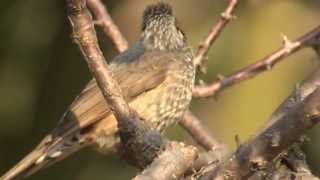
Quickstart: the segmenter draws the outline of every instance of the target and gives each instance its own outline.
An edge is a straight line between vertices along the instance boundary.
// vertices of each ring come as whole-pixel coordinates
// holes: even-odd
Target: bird
[[[177,123],[186,111],[192,98],[192,90],[195,80],[195,66],[193,62],[193,55],[192,48],[188,45],[186,35],[181,29],[170,5],[170,4],[160,1],[146,7],[143,13],[140,37],[125,51],[115,57],[109,66],[114,78],[119,84],[125,100],[151,128],[162,133],[169,127]],[[99,152],[107,152],[117,147],[120,142],[116,118],[112,113],[98,87],[95,79],[92,79],[75,99],[62,116],[53,130],[47,135],[42,140],[37,147],[24,157],[20,162],[7,172],[0,179],[3,180],[22,179],[30,176],[39,170],[49,166],[65,158],[75,152],[87,146],[94,146]]]

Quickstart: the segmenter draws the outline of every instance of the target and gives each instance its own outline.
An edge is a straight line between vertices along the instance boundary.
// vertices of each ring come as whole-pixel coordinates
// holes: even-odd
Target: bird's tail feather
[[[24,158],[16,165],[4,174],[0,179],[1,180],[12,180],[25,178],[31,175],[39,170],[47,167],[65,158],[69,155],[79,150],[88,145],[88,143],[71,143],[65,144],[65,141],[61,142],[53,141],[50,140],[50,136],[47,136],[35,149]]]

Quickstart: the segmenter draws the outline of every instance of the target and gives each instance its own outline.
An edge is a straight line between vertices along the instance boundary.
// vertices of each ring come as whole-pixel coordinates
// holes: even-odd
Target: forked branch
[[[193,91],[193,95],[196,97],[206,97],[214,95],[218,92],[225,88],[226,88],[253,77],[264,71],[269,70],[277,63],[281,61],[286,57],[291,55],[299,50],[304,47],[308,47],[313,44],[313,42],[319,38],[320,34],[320,25],[302,36],[296,40],[291,43],[286,36],[283,36],[283,47],[282,47],[270,54],[259,60],[255,63],[241,69],[227,76],[220,78],[208,85],[196,86]]]
[[[121,52],[125,51],[128,47],[128,43],[127,41],[113,21],[106,8],[103,3],[99,0],[87,0],[88,5],[91,9],[96,18],[96,24],[97,24],[101,26],[105,33],[111,40],[119,52]]]

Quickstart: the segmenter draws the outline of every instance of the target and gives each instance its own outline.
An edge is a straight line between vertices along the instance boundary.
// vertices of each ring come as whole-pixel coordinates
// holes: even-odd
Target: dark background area
[[[0,174],[2,174],[16,163],[36,146],[39,142],[55,125],[64,111],[84,86],[90,78],[90,74],[77,46],[73,43],[70,37],[71,31],[66,15],[66,11],[64,1],[41,0],[26,0],[22,1],[2,0],[0,8],[0,148]],[[238,18],[229,25],[211,49],[208,60],[208,74],[202,76],[205,81],[215,80],[216,74],[228,74],[246,65],[252,63],[281,46],[281,33],[285,34],[292,40],[316,26],[320,23],[320,2],[316,0],[251,0],[241,1],[236,13]],[[253,79],[230,88],[220,93],[217,101],[213,98],[193,100],[191,109],[212,131],[220,139],[235,148],[234,136],[238,134],[243,141],[259,129],[275,109],[291,92],[297,83],[319,65],[318,58],[312,50],[307,49],[299,52],[290,57],[273,69]],[[59,163],[34,175],[30,179],[40,180],[59,179],[75,179],[79,180],[94,179],[127,179],[135,174],[136,170],[128,165],[115,154],[102,155],[89,148],[87,148]],[[195,49],[226,6],[227,0],[177,0],[170,1],[179,20],[188,37],[189,42]],[[111,14],[121,30],[131,43],[138,37],[140,28],[142,12],[145,6],[156,1],[138,0],[104,0]],[[320,144],[318,139],[320,135],[320,127],[316,127],[307,134],[310,139],[305,145],[308,160],[314,172],[320,176]],[[98,28],[100,43],[107,59],[111,60],[117,53],[107,37]],[[183,141],[190,144],[194,142],[179,126],[170,129],[167,136],[173,139]]]

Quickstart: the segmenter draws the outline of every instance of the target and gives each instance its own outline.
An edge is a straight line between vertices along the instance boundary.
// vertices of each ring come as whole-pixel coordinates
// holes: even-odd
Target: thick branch
[[[266,168],[262,170],[256,172],[251,176],[247,179],[254,180],[266,179],[271,180],[319,180],[319,178],[313,175],[309,168],[308,164],[307,166],[306,158],[304,153],[301,149],[301,143],[303,142],[303,138],[301,138],[302,142],[294,143],[289,149],[289,150],[281,154],[279,158],[277,158],[268,164]]]
[[[285,102],[281,104],[271,117],[268,124],[259,132],[245,143],[241,145],[233,156],[227,161],[216,169],[211,171],[202,176],[204,179],[209,177],[212,178],[217,178],[228,177],[232,179],[239,179],[250,176],[255,170],[263,169],[267,163],[271,161],[286,149],[310,128],[319,122],[320,118],[320,89],[318,88],[320,83],[320,70],[316,70],[308,79],[303,82],[301,86],[293,92]]]
[[[171,180],[179,179],[185,172],[187,170],[193,165],[193,163],[197,156],[197,149],[191,146],[186,146],[181,143],[172,142],[168,142],[166,146],[166,150],[157,157],[150,166],[147,167],[141,174],[134,178],[134,180],[147,180],[151,179],[156,180],[168,180],[173,179]]]
[[[207,54],[211,46],[215,41],[218,37],[223,29],[233,17],[233,12],[235,9],[238,2],[238,0],[229,0],[228,6],[227,7],[223,13],[222,12],[220,18],[218,21],[210,30],[208,35],[200,45],[195,58],[194,59],[194,64],[196,65],[200,65]]]
[[[88,64],[90,70],[93,75],[94,76],[101,91],[110,108],[117,119],[122,143],[124,152],[123,153],[126,158],[131,162],[140,167],[143,167],[152,162],[152,161],[159,151],[162,144],[162,139],[160,134],[156,131],[151,130],[143,121],[141,121],[136,112],[132,110],[122,96],[121,90],[117,82],[113,80],[111,71],[108,70],[108,66],[104,57],[99,47],[98,42],[93,24],[91,15],[86,6],[86,0],[67,0],[68,17],[73,28],[73,38],[80,48]]]
[[[270,69],[277,63],[285,58],[301,49],[301,48],[306,47],[316,40],[320,35],[320,25],[309,32],[299,38],[293,42],[288,41],[288,40],[284,35],[284,43],[283,47],[268,55],[255,63],[248,66],[239,70],[208,85],[202,86],[196,86],[193,91],[194,97],[206,97],[211,96],[215,94],[225,88],[233,85],[253,77],[262,72]]]
[[[122,52],[128,48],[128,43],[127,41],[121,33],[119,29],[115,24],[109,14],[103,3],[99,0],[87,0],[88,5],[97,19],[97,24],[101,26],[103,29],[105,33],[111,40],[112,41],[119,52]]]
[[[295,177],[295,179],[304,180],[319,180],[319,178],[313,175],[306,161],[306,156],[302,150],[301,149],[301,143],[299,142],[300,143],[295,143],[288,151],[280,160],[283,167],[280,169],[276,171],[270,173],[270,177],[274,180],[279,179],[279,177],[288,177],[286,178],[280,178],[283,179],[292,179],[292,177]]]

